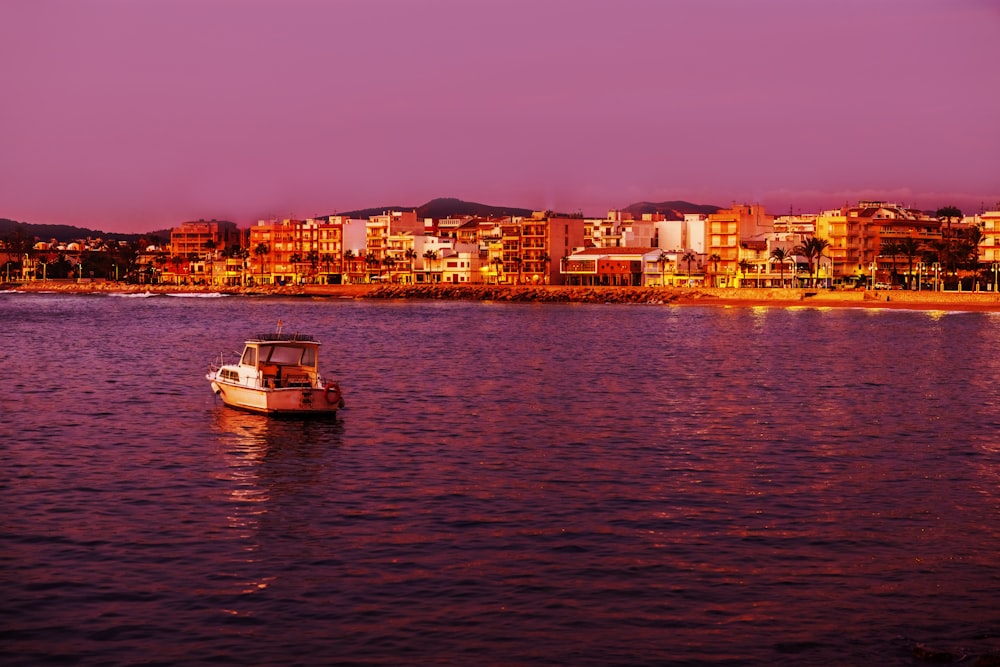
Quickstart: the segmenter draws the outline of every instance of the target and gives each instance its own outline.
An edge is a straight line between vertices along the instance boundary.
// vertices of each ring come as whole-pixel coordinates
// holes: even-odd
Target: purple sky
[[[441,195],[486,203],[598,214],[639,201],[678,199],[721,205],[758,201],[776,212],[830,208],[870,196],[930,209],[954,203],[970,213],[1000,201],[1000,0],[86,0],[2,0],[0,9],[0,216],[37,223],[71,224],[111,231],[148,231],[199,218],[229,219],[245,226],[262,217],[303,217],[389,204],[418,205]]]

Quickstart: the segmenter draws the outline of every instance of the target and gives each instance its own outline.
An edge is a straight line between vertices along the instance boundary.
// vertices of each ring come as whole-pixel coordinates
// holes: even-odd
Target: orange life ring
[[[330,382],[326,384],[324,393],[326,401],[330,404],[336,404],[340,402],[342,398],[342,393],[339,384],[336,382]]]

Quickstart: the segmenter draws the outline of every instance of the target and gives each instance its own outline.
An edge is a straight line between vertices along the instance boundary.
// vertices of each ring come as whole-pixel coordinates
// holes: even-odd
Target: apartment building
[[[655,245],[666,252],[690,250],[698,254],[705,254],[705,237],[707,214],[694,213],[685,214],[683,220],[657,220],[653,222],[654,230]]]
[[[721,287],[734,285],[739,267],[741,242],[773,232],[773,216],[766,213],[762,205],[756,204],[740,204],[708,215],[706,222],[706,249],[708,265],[712,267],[712,286]]]
[[[976,216],[979,224],[983,232],[983,239],[980,245],[980,263],[989,265],[992,271],[994,265],[1000,264],[1000,210],[982,213]]]
[[[832,216],[833,223],[829,229],[831,244],[843,242],[848,252],[839,267],[835,264],[835,275],[841,277],[860,276],[871,276],[873,282],[891,282],[898,267],[909,260],[898,244],[909,244],[914,250],[930,247],[942,240],[941,221],[918,210],[906,208],[894,203],[862,200],[855,206],[842,209],[840,216]]]
[[[413,211],[390,211],[383,214],[370,217],[366,224],[366,254],[372,256],[373,263],[380,264],[386,259],[390,235],[408,232],[415,235],[424,233],[425,223],[423,219],[418,219],[416,211]]]
[[[193,257],[201,257],[210,251],[217,253],[229,248],[241,246],[241,234],[235,223],[226,221],[200,221],[184,222],[178,227],[172,229],[170,237],[170,255],[184,258]]]
[[[511,217],[498,221],[499,239],[495,237],[484,237],[486,249],[485,258],[493,281],[509,283],[552,284],[562,284],[563,276],[559,269],[559,262],[576,248],[584,247],[586,221],[581,217],[557,216],[549,212],[534,212],[529,218]]]
[[[560,270],[567,284],[586,286],[639,286],[656,281],[650,279],[650,275],[656,276],[659,280],[663,281],[663,269],[657,271],[653,266],[662,264],[661,257],[662,251],[657,248],[645,247],[611,247],[607,248],[582,248],[564,258],[560,263]],[[676,267],[676,256],[673,263]]]

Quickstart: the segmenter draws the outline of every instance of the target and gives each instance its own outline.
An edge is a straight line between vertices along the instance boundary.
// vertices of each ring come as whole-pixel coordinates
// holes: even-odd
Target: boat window
[[[314,367],[316,366],[316,348],[309,347],[304,349],[301,362],[301,365],[305,366]]]
[[[252,366],[256,366],[257,356],[257,350],[255,347],[247,346],[244,351],[241,361],[242,364]]]
[[[273,346],[267,361],[273,364],[277,364],[298,365],[301,357],[302,348],[287,346]]]

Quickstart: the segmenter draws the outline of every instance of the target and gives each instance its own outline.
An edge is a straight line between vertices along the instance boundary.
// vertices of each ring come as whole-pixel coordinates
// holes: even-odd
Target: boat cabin
[[[241,376],[252,375],[257,379],[261,386],[269,388],[310,387],[315,380],[318,367],[318,352],[319,344],[312,337],[299,334],[261,334],[246,342],[240,362]]]

